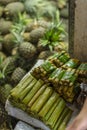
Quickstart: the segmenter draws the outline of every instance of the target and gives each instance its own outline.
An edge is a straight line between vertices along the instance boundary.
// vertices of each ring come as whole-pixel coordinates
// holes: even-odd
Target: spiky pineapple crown
[[[24,33],[26,28],[27,22],[28,24],[31,20],[32,19],[28,19],[26,16],[26,13],[23,14],[19,13],[17,18],[15,22],[14,23],[14,24],[11,29],[11,32],[15,38],[14,42],[18,44],[22,43],[24,41],[23,36]]]
[[[58,45],[59,43],[59,42],[63,41],[63,39],[67,33],[66,33],[62,23],[62,21],[60,21],[59,14],[58,10],[56,13],[56,19],[54,19],[50,26],[51,27],[48,27],[45,33],[43,38],[41,39],[39,40],[41,40],[41,44],[44,46],[48,46],[51,52],[53,50],[54,46]]]

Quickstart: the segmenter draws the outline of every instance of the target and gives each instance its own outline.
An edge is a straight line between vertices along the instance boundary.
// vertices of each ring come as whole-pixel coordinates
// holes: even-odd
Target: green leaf
[[[0,36],[0,42],[3,42],[3,38],[4,37]]]
[[[50,44],[49,47],[50,51],[53,51],[53,48]]]
[[[57,42],[52,42],[52,44],[51,42],[52,46],[55,46],[60,44]]]
[[[4,78],[3,79],[5,78],[5,76],[1,70],[0,72],[0,79]]]
[[[54,48],[54,46],[58,45],[61,40],[62,42],[66,34],[66,32],[62,24],[62,21],[60,21],[59,14],[59,12],[56,12],[56,18],[51,24],[49,28],[48,27],[44,35],[44,37],[40,40],[42,40],[41,44],[44,46],[48,46],[51,52]]]
[[[11,32],[14,36],[15,37],[14,42],[19,44],[23,42],[24,41],[23,36],[24,33],[26,28],[27,23],[28,23],[32,20],[27,18],[26,17],[26,13],[23,14],[19,13],[18,16],[18,18],[12,27],[10,31],[11,31]]]
[[[1,65],[3,61],[3,57],[0,57],[0,65]]]
[[[56,12],[56,22],[59,23],[60,19],[60,14],[58,9]]]
[[[41,43],[44,47],[45,46],[49,44],[48,41],[49,40],[42,40]]]

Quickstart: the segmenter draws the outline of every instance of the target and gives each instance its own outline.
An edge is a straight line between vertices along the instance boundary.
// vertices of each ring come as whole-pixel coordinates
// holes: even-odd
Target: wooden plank
[[[70,45],[71,44],[69,48],[69,52],[73,52],[72,53],[71,55],[75,58],[77,58],[82,61],[87,61],[87,10],[86,12],[87,8],[87,0],[73,0],[72,2],[76,1],[75,2],[75,9],[74,7],[75,12],[74,23],[73,30],[71,26],[70,27],[73,31],[72,33],[70,32],[71,35],[70,36],[71,39],[73,39],[73,41],[70,41]]]
[[[86,12],[87,8],[87,0],[76,0],[76,4],[75,15],[75,30],[74,45],[74,56],[78,58],[82,61],[87,61],[87,10]]]
[[[75,0],[69,0],[69,53],[71,56],[72,57],[73,57],[74,51],[74,23],[75,19],[74,21],[75,17]]]

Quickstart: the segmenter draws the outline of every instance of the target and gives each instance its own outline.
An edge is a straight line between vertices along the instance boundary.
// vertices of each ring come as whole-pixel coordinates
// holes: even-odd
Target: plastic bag
[[[19,121],[16,126],[14,130],[36,130],[34,128],[29,125],[28,125],[25,123],[21,121]]]

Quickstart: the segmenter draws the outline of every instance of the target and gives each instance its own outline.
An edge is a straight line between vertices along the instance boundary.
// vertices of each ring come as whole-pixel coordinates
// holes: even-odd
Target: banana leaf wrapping
[[[35,80],[34,78],[23,91],[22,90],[20,94],[19,92],[17,99],[22,101],[31,90],[37,82],[36,78]]]
[[[58,92],[60,96],[61,96],[67,101],[72,102],[73,101],[75,96],[77,93],[75,92],[74,91],[76,84],[78,80],[78,74],[76,70],[76,69],[69,68],[66,70],[62,68],[58,68],[54,71],[53,71],[49,77],[49,81],[57,92]]]
[[[63,98],[68,102],[72,103],[78,96],[80,92],[80,85],[77,81],[74,85],[70,86],[64,86],[63,93]]]
[[[21,109],[26,112],[33,117],[41,120],[52,129],[56,126],[56,124],[60,118],[63,111],[64,110],[67,108],[65,101],[61,98],[60,98],[58,93],[54,91],[52,87],[51,88],[48,84],[44,84],[42,80],[41,79],[37,80],[30,74],[31,75],[24,76],[26,77],[22,80],[20,82],[13,90],[12,89],[9,98],[9,99],[13,106],[14,106]]]
[[[8,98],[11,103],[13,106],[18,108],[24,111],[26,111],[27,108],[25,104],[24,104],[19,101],[15,100],[15,98],[11,96],[8,97],[10,98]]]
[[[35,78],[44,80],[44,82],[48,83],[49,82],[48,78],[51,73],[56,69],[56,66],[51,63],[52,62],[46,61],[45,60],[44,64],[43,64],[40,66],[34,69],[31,73]]]
[[[53,91],[51,87],[47,87],[43,94],[38,98],[31,108],[31,111],[35,112],[33,113],[38,113],[41,109],[43,106],[47,101],[50,97],[52,95]]]
[[[37,93],[44,83],[43,81],[39,79],[34,86],[28,93],[25,97],[22,102],[25,104],[28,104],[36,93]]]
[[[49,82],[51,82],[54,87],[58,87],[59,85],[59,81],[60,83],[61,79],[65,72],[66,71],[61,68],[58,68],[54,71],[53,72],[49,77]]]
[[[76,82],[77,84],[79,72],[75,69],[79,66],[80,62],[80,61],[76,59],[70,59],[70,56],[64,51],[57,53],[47,59],[48,60],[43,63],[45,64],[43,64],[34,71],[39,72],[38,74],[36,73],[33,74],[35,75],[32,75],[38,77],[38,79],[42,79],[46,83],[52,84],[50,85],[53,86],[54,89],[58,92],[60,96],[64,96],[62,97],[67,101],[71,102],[73,101],[76,94],[74,91],[75,87]],[[56,68],[57,66],[53,61],[55,60],[60,60],[64,65],[58,68]]]
[[[77,74],[75,69],[68,68],[70,69],[67,69],[65,73],[64,74],[61,79],[60,84],[71,86],[74,84],[77,79],[78,76],[78,72]]]
[[[56,58],[57,59],[62,55],[66,52],[65,51],[62,51],[58,52],[53,55],[49,57],[48,58],[47,60],[52,62],[54,58],[55,59]]]
[[[47,125],[47,122],[50,117],[58,104],[60,102],[61,98],[59,97],[53,105],[46,115],[44,116],[43,120]]]
[[[53,56],[48,59],[49,61],[50,59],[50,63],[51,62],[57,67],[59,67],[66,63],[70,58],[69,54],[63,51],[61,52],[53,55]]]
[[[66,63],[70,58],[69,54],[67,53],[64,54],[59,57],[59,61],[61,62],[61,65]]]
[[[49,99],[39,113],[39,116],[42,118],[44,118],[51,108],[56,101],[58,100],[59,96],[56,92],[53,92],[53,93]]]
[[[58,119],[65,108],[66,107],[65,104],[64,100],[62,98],[59,103],[57,105],[55,109],[47,121],[47,123],[46,124],[50,126],[52,129],[54,127]]]
[[[70,68],[74,69],[78,67],[80,65],[80,61],[77,59],[71,59],[65,63],[62,67],[65,69]]]
[[[25,111],[26,109],[26,105],[22,103],[19,99],[20,96],[18,95],[21,95],[21,91],[22,92],[26,89],[24,88],[28,88],[27,87],[34,79],[34,77],[32,75],[28,74],[18,83],[18,85],[14,88],[12,89],[8,98],[12,105],[21,109]]]
[[[45,104],[45,105],[49,98],[50,98],[51,95],[52,95],[52,92],[53,92],[52,88],[48,87],[48,85],[47,84],[45,84],[41,87],[45,89],[38,95],[38,92],[36,94],[38,96],[35,101],[33,102],[33,104],[30,106],[30,103],[32,101],[33,97],[32,98],[28,105],[27,105],[27,112],[30,114],[34,117],[39,119],[41,117],[38,115],[39,111],[41,111]],[[38,91],[39,91],[39,90]]]
[[[57,129],[60,130],[65,130],[66,128],[66,126],[70,118],[71,118],[72,112],[73,111],[69,110],[67,115],[65,117],[60,125]]]
[[[40,95],[42,95],[42,94],[45,90],[47,88],[47,84],[46,84],[42,85],[42,86],[33,97],[29,103],[28,101],[28,106],[30,109],[32,105],[33,105]]]
[[[60,125],[62,122],[64,118],[68,113],[69,109],[67,107],[63,110],[65,111],[61,114],[61,116],[58,120],[55,126],[54,125],[54,130],[57,130]]]
[[[28,75],[21,81],[19,83],[14,89],[13,88],[10,95],[13,99],[14,97],[14,100],[18,100],[21,94],[23,97],[22,93],[24,93],[25,90],[26,92],[26,90],[29,85],[30,83],[31,85],[32,80],[33,82],[35,78],[31,75],[30,74]],[[30,86],[30,88],[31,88],[31,87]],[[29,88],[28,87],[28,89],[29,89]]]
[[[84,78],[86,78],[87,76],[87,63],[81,63],[77,70],[79,74],[79,77]]]
[[[76,93],[74,91],[74,87],[72,85],[72,87],[60,85],[59,87],[55,88],[55,89],[59,94],[61,96],[65,99],[65,101],[72,103],[74,101]]]

